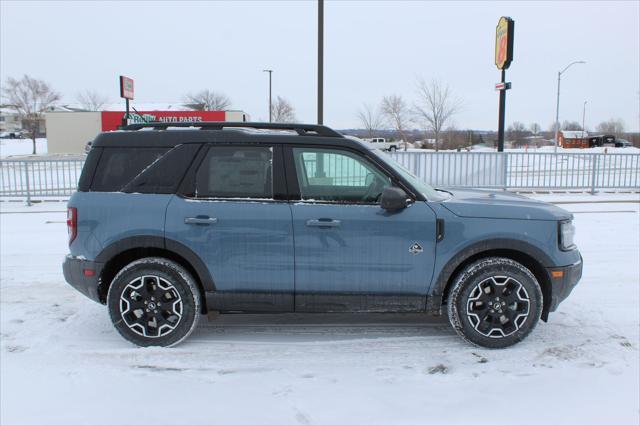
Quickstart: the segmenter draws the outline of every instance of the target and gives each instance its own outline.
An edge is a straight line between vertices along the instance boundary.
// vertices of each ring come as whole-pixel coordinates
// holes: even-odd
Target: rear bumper
[[[560,267],[547,268],[547,270],[551,284],[551,300],[549,306],[548,312],[552,312],[556,310],[561,302],[568,297],[581,278],[583,266],[582,256],[580,260],[574,264],[568,266]]]
[[[63,263],[63,273],[66,281],[77,290],[92,300],[102,303],[98,290],[100,274],[104,264],[99,262],[90,261],[67,255]],[[93,271],[93,276],[87,276],[84,271]]]

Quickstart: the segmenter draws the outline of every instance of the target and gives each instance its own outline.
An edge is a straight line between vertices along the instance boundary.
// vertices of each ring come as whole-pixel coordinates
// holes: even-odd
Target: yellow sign
[[[513,58],[513,44],[514,22],[513,20],[507,17],[501,17],[498,22],[496,29],[495,58],[495,64],[499,70],[508,69]]]

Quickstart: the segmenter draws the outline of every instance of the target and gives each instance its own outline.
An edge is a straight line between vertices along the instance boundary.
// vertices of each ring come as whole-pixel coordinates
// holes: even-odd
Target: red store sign
[[[128,124],[158,121],[157,122],[169,123],[202,122],[211,121],[215,122],[220,121],[225,121],[226,116],[225,111],[140,111],[139,114],[133,113],[129,113]],[[105,111],[101,113],[102,115],[102,131],[108,131],[117,130],[122,123],[123,117],[127,114],[123,111]]]

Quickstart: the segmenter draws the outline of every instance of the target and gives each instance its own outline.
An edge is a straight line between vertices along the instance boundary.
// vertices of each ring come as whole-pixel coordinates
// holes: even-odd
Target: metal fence
[[[0,160],[0,197],[15,197],[26,198],[27,204],[34,198],[59,197],[69,196],[76,190],[84,160]]]
[[[501,189],[508,190],[582,190],[594,193],[599,190],[610,189],[625,189],[640,190],[640,154],[567,153],[432,152],[398,151],[389,155],[424,181],[436,186]],[[85,160],[0,160],[0,197],[25,198],[28,203],[35,198],[41,199],[49,197],[69,197],[75,190]],[[337,161],[327,162],[324,167],[340,169],[342,175],[350,171]],[[354,167],[352,179],[359,182],[365,178],[361,169]]]
[[[640,189],[640,154],[568,153],[530,153],[508,152],[504,153],[490,152],[483,153],[473,152],[397,152],[390,154],[394,159],[426,182],[436,186],[479,188],[493,188],[519,190],[586,190],[593,193],[603,189]]]

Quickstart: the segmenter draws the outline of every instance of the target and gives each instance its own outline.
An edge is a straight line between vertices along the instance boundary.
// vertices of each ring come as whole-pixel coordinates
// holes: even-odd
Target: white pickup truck
[[[389,151],[395,151],[400,148],[400,142],[394,141],[387,141],[386,138],[374,138],[366,140],[370,143],[379,149]]]

